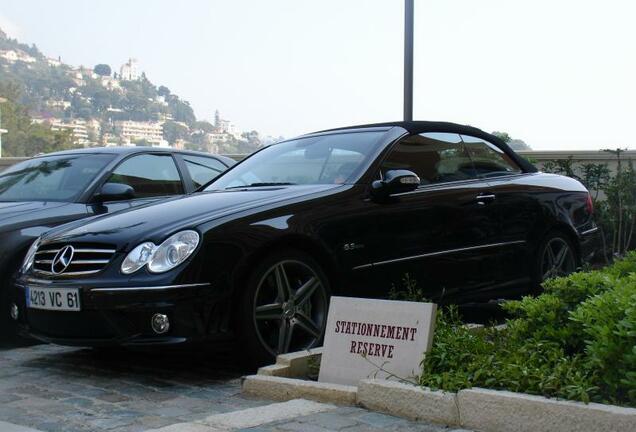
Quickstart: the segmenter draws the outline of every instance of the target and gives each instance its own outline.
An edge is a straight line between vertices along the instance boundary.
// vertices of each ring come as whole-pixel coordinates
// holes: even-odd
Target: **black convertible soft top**
[[[441,132],[462,134],[469,135],[486,140],[497,146],[508,155],[526,172],[538,172],[537,168],[524,158],[515,153],[503,140],[493,135],[475,127],[448,122],[428,121],[397,121],[390,122],[360,125],[339,128],[326,130],[314,133],[334,132],[359,129],[377,129],[386,128],[387,130],[394,127],[401,127],[411,134],[416,134],[428,132]]]

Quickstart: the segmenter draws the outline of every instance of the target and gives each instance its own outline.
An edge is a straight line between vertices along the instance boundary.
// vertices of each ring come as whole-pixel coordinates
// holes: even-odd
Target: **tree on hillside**
[[[192,126],[196,120],[193,110],[187,101],[182,101],[176,97],[174,97],[169,100],[169,109],[172,116],[175,121],[180,121]]]
[[[507,132],[493,131],[492,134],[493,135],[497,137],[506,143],[508,143],[512,139],[508,133]]]
[[[103,76],[110,76],[112,72],[112,71],[110,66],[106,64],[99,64],[95,66],[93,71],[98,75]]]
[[[19,96],[13,83],[0,83],[0,96],[7,98],[7,102],[2,104],[2,127],[9,131],[2,136],[3,156],[12,157],[30,157],[40,153],[46,153],[74,148],[70,131],[51,131],[50,126],[43,124],[32,123],[31,119],[25,107],[14,102]]]
[[[158,88],[157,92],[159,96],[163,96],[166,97],[170,95],[171,94],[170,90],[166,86],[160,85]]]
[[[196,130],[200,130],[204,132],[209,133],[213,132],[215,128],[210,122],[206,121],[197,121],[193,123],[192,128],[192,129]]]
[[[135,146],[140,147],[152,147],[152,144],[148,141],[145,139],[138,139],[133,142]]]
[[[163,125],[163,138],[170,143],[173,144],[179,139],[184,139],[188,138],[189,134],[188,128],[173,121],[166,121]]]
[[[508,144],[511,149],[515,150],[532,150],[530,146],[521,139],[514,139],[506,132],[495,131],[491,134],[496,136]]]

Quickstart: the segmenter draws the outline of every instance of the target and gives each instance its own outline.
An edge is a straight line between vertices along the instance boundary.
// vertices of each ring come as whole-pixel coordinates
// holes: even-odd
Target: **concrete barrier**
[[[357,401],[357,388],[353,386],[318,382],[274,376],[260,375],[253,375],[244,378],[242,385],[242,392],[247,395],[254,396],[261,398],[282,401],[287,401],[301,398],[326,403],[334,403],[344,405],[355,405]]]
[[[519,393],[475,388],[460,391],[456,393],[430,390],[411,384],[387,380],[369,379],[359,381],[357,386],[352,386],[311,381],[304,379],[310,362],[317,359],[322,353],[321,348],[277,356],[277,364],[259,369],[259,374],[247,377],[243,380],[242,391],[248,395],[269,399],[286,401],[301,398],[322,402],[360,406],[395,416],[487,432],[636,432],[636,409],[593,403],[588,404]]]
[[[455,393],[440,391],[433,391],[410,384],[406,384],[393,381],[371,379],[360,381],[358,385],[358,404],[366,408],[396,416],[403,417],[413,420],[417,420],[455,426],[460,424],[460,416]]]
[[[490,432],[636,432],[636,409],[592,403],[588,404],[577,402],[559,400],[524,394],[475,388],[460,391],[457,396],[462,427]]]

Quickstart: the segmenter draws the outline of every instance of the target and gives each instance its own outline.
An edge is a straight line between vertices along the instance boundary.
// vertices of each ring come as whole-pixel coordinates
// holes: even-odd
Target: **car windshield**
[[[22,162],[11,167],[0,174],[0,201],[54,201],[71,202],[76,200],[89,184],[115,156],[110,154],[77,154],[75,155],[67,155],[40,157]]]
[[[360,176],[375,153],[381,132],[357,132],[323,135],[296,139],[273,145],[264,149],[221,176],[204,190],[216,190],[249,187],[284,185],[341,184],[353,182]]]

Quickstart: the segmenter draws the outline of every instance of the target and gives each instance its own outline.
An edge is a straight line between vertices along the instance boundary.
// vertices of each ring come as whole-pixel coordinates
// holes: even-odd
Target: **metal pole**
[[[404,28],[405,33],[404,40],[404,121],[411,121],[413,118],[413,54],[414,12],[414,0],[405,0],[405,23]]]
[[[7,132],[6,130],[2,129],[1,124],[1,106],[0,109],[0,159],[2,156],[2,134]],[[7,102],[7,99],[2,97],[0,97],[0,104]]]

